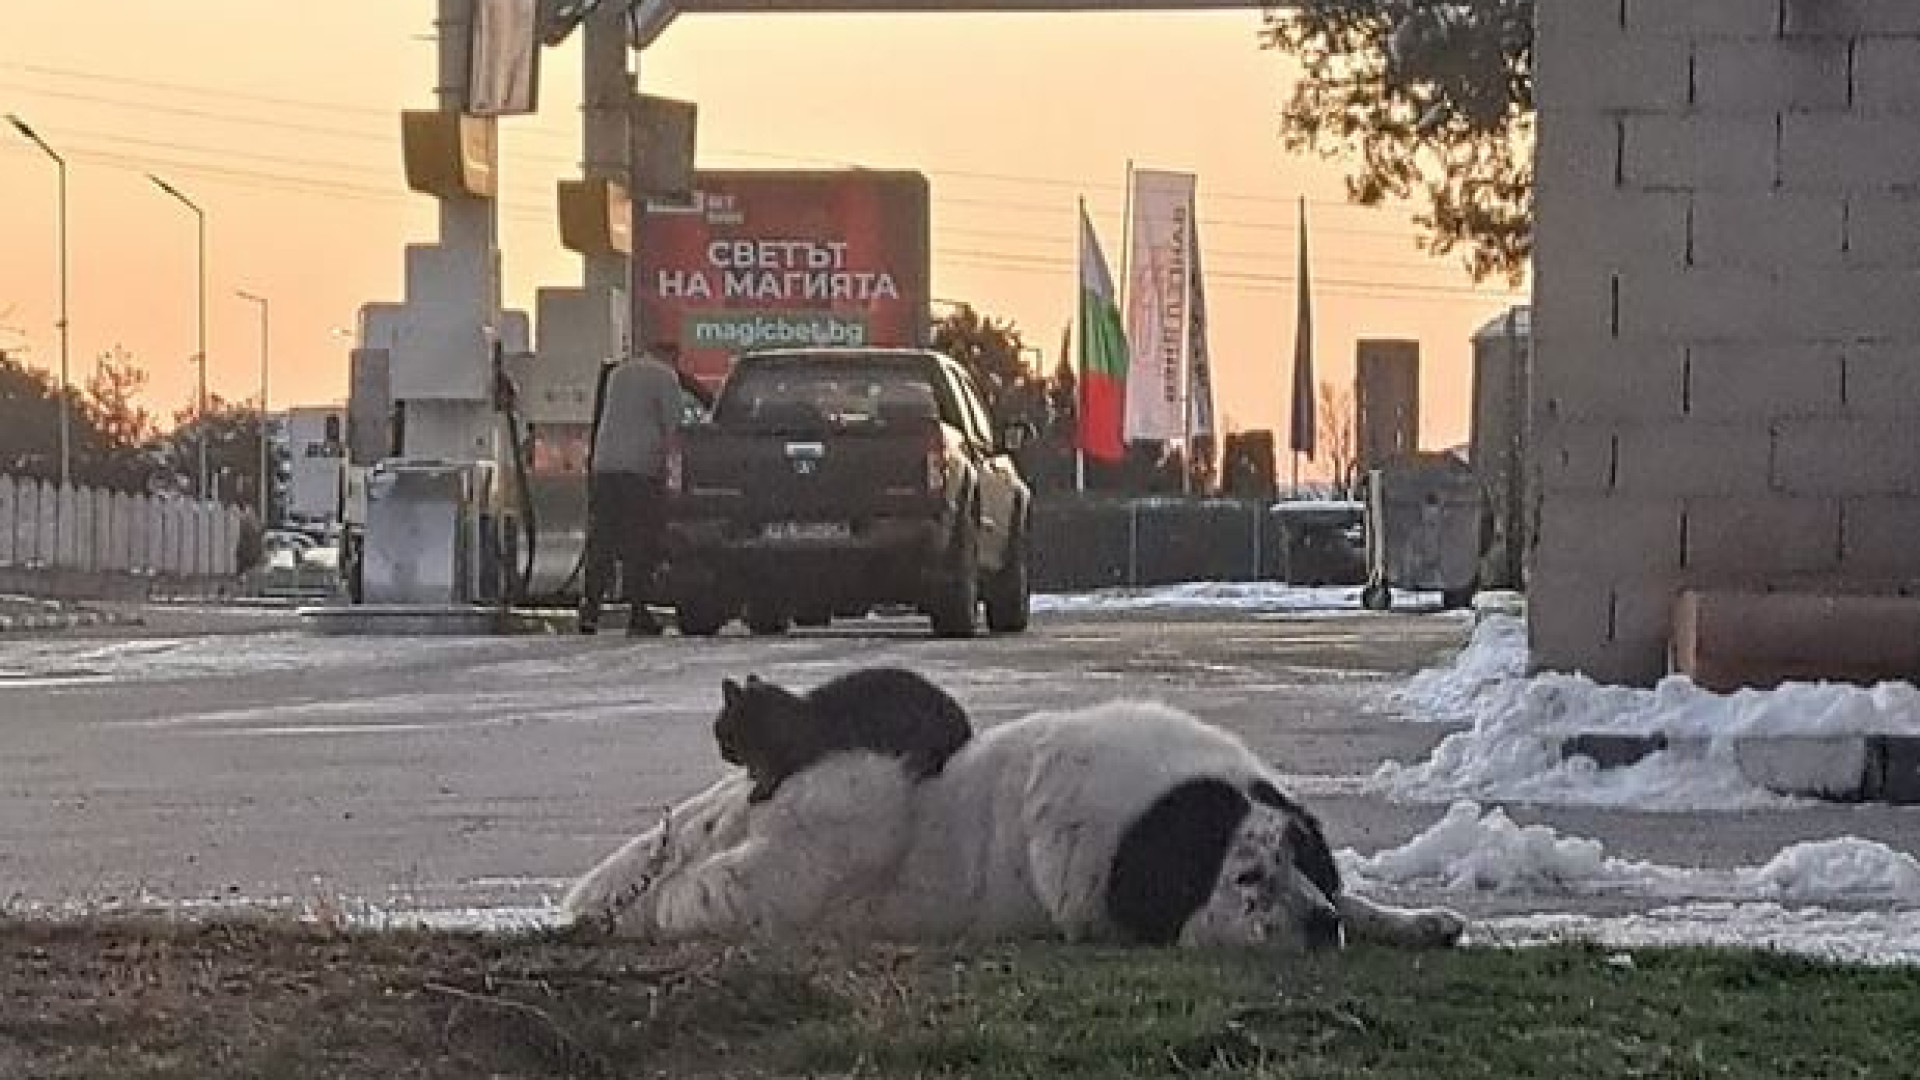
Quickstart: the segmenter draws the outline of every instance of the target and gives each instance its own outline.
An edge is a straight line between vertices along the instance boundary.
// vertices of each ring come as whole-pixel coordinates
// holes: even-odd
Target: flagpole
[[[1133,254],[1132,233],[1133,224],[1132,215],[1135,164],[1132,158],[1126,160],[1126,174],[1123,201],[1122,246],[1120,265],[1120,280],[1116,298],[1127,336],[1131,338],[1134,329],[1127,321],[1130,317],[1132,288],[1131,259]],[[1126,436],[1128,400],[1131,390],[1130,386],[1123,392],[1121,405],[1122,429],[1120,442],[1124,462],[1128,441]],[[1134,376],[1129,368],[1128,379]],[[1133,347],[1129,341],[1129,351]]]
[[[1076,276],[1074,286],[1074,316],[1069,323],[1069,349],[1076,343],[1071,333],[1075,325],[1079,327],[1078,343],[1080,347],[1078,351],[1069,353],[1076,361],[1073,366],[1080,376],[1076,391],[1075,446],[1075,492],[1084,495],[1086,488],[1086,457],[1084,443],[1085,410],[1081,405],[1086,384],[1085,330],[1086,304],[1083,294],[1084,288],[1080,274],[1084,273],[1085,252],[1083,235],[1086,228],[1086,212],[1085,197],[1078,198],[1079,219],[1075,224]]]

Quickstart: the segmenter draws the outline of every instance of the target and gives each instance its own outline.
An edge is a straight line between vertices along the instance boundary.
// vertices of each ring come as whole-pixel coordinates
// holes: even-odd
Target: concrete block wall
[[[1490,529],[1487,548],[1483,553],[1479,584],[1482,588],[1519,589],[1524,573],[1520,562],[1525,550],[1525,452],[1527,387],[1529,383],[1531,329],[1528,309],[1518,306],[1489,321],[1473,336],[1472,407],[1470,422],[1469,458],[1486,494]]]
[[[1672,600],[1683,586],[1905,594],[1920,588],[1920,0],[1539,0],[1535,64],[1539,122],[1529,471],[1534,480],[1531,630],[1536,664],[1607,680],[1646,685],[1667,671]]]

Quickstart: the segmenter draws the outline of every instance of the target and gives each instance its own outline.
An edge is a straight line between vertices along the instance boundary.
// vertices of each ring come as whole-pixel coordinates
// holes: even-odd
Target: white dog
[[[950,759],[941,775],[916,783],[893,758],[859,753],[836,755],[792,777],[769,802],[749,804],[750,778],[734,772],[675,808],[661,824],[629,842],[575,884],[563,904],[573,921],[644,939],[830,937],[935,942],[1036,938],[1194,945],[1271,945],[1293,949],[1337,946],[1347,939],[1432,947],[1457,942],[1465,921],[1451,911],[1392,909],[1346,893],[1315,818],[1280,792],[1273,773],[1234,736],[1167,706],[1115,703],[1077,711],[1041,713],[982,732]]]

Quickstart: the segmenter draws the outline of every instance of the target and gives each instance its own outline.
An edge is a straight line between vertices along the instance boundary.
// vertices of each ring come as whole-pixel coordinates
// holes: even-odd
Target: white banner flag
[[[1132,174],[1132,233],[1127,292],[1127,335],[1130,351],[1127,386],[1125,432],[1127,440],[1174,441],[1185,439],[1191,291],[1192,214],[1196,179],[1192,174],[1137,169]]]
[[[1189,372],[1190,434],[1196,437],[1215,435],[1214,403],[1204,282],[1196,204],[1189,215],[1191,297],[1190,306]]]

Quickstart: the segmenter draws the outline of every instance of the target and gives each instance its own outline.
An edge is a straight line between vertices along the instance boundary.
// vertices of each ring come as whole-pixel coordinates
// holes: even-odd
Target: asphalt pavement
[[[1444,660],[1470,630],[1461,614],[1291,616],[1189,612],[1040,616],[1028,635],[934,641],[919,620],[870,620],[776,638],[626,640],[622,637],[349,638],[308,635],[288,611],[172,608],[145,613],[144,625],[0,640],[0,895],[24,910],[71,910],[129,902],[187,905],[342,898],[375,906],[446,909],[546,903],[602,855],[721,772],[709,732],[722,678],[754,673],[801,688],[859,664],[915,667],[950,689],[984,727],[1031,711],[1125,697],[1162,699],[1237,731],[1292,779],[1295,790],[1321,814],[1334,845],[1369,852],[1399,844],[1434,823],[1446,806],[1393,803],[1362,791],[1362,780],[1384,760],[1418,761],[1450,728],[1396,716],[1389,695],[1411,671]],[[1798,840],[1854,834],[1915,850],[1915,813],[1886,807],[1822,806],[1768,812],[1651,814],[1612,810],[1513,807],[1513,816],[1604,841],[1612,854],[1676,865],[1749,866]],[[1509,895],[1469,898],[1463,906],[1485,913],[1552,907],[1619,910],[1634,900]]]

